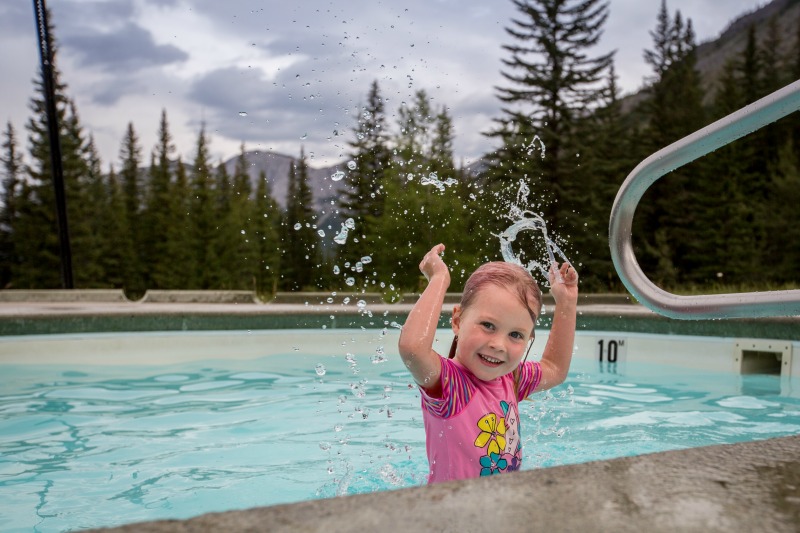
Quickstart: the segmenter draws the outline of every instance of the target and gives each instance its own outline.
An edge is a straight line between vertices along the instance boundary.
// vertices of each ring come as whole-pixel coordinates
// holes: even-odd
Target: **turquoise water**
[[[397,355],[319,356],[296,352],[248,360],[211,360],[171,365],[89,366],[0,365],[0,531],[61,531],[167,518],[185,518],[205,513],[424,484],[427,470],[419,397]],[[668,367],[634,365],[631,353],[623,369],[576,360],[567,382],[552,391],[535,395],[520,411],[525,449],[523,470],[689,447],[760,439],[800,433],[800,384],[774,376],[711,374]]]

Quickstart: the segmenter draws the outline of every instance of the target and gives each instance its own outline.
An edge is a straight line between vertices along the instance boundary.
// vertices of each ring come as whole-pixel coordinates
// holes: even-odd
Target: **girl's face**
[[[486,285],[475,296],[472,304],[464,311],[458,305],[454,310],[452,325],[453,331],[458,336],[457,349],[455,357],[465,367],[481,380],[488,381],[512,372],[520,364],[532,335],[534,324],[528,310],[519,299],[518,295],[504,287],[493,285]]]

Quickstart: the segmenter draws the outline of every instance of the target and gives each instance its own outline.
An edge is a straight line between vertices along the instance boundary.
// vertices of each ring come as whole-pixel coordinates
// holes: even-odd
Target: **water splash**
[[[542,217],[529,211],[521,211],[521,217],[499,235],[501,251],[504,261],[520,265],[533,274],[534,270],[539,270],[545,278],[549,279],[548,274],[549,266],[557,263],[555,256],[557,253],[564,262],[570,262],[563,252],[548,235],[546,224]],[[512,246],[519,232],[524,230],[541,231],[547,253],[547,260],[544,262],[533,259],[526,264],[521,260],[520,255],[515,253]],[[557,269],[555,275],[557,281],[563,282],[560,273]]]
[[[546,148],[544,143],[538,135],[534,135],[534,137],[527,147],[527,154],[530,155],[537,149],[536,145],[538,140],[541,159],[545,159],[545,154]]]
[[[343,245],[347,242],[349,231],[355,229],[355,222],[353,218],[348,218],[341,226],[340,230],[334,238],[334,241],[336,244]]]
[[[443,181],[440,181],[436,172],[432,172],[427,176],[423,176],[419,182],[423,185],[432,185],[436,187],[440,192],[444,192],[445,188],[458,183],[458,181],[451,177],[449,177]]]

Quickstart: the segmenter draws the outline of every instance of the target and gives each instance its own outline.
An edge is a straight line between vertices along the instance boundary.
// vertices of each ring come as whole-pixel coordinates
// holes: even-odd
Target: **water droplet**
[[[297,222],[294,226],[295,231],[296,230],[300,230],[302,228],[302,224],[298,223]]]
[[[325,232],[321,229],[317,231],[317,232],[320,237],[325,237]]]
[[[241,230],[241,234],[244,235],[246,234],[246,232],[243,228],[243,230]]]
[[[361,258],[361,263],[364,264],[368,264],[372,262],[372,260],[371,256],[365,256]]]
[[[355,279],[352,277],[348,277],[347,279],[346,277],[345,283],[349,286],[353,286],[355,283]]]
[[[308,138],[308,134],[306,133],[305,133],[299,138],[302,140],[304,140]]]
[[[342,245],[346,243],[349,231],[348,228],[343,225],[341,229],[334,238],[334,242],[337,244]]]
[[[334,181],[340,181],[345,177],[345,173],[342,171],[338,171],[338,170],[331,175],[331,180]]]
[[[245,117],[248,116],[248,113],[245,111],[241,111],[237,114],[241,117]]]
[[[354,170],[357,168],[357,164],[354,160],[350,160],[347,164],[347,166],[350,170]]]
[[[333,273],[336,275],[340,274],[340,269],[338,265],[335,265],[333,268]]]
[[[351,229],[349,230],[355,229],[355,222],[353,218],[349,218],[347,219],[346,219],[344,224],[346,228]]]
[[[334,426],[334,430],[335,432],[339,432],[342,431],[343,427],[341,424],[338,424]]]
[[[365,300],[358,300],[357,305],[358,308],[362,310],[366,308],[367,304]]]
[[[326,451],[331,449],[331,444],[328,442],[320,442],[319,445],[320,449]]]
[[[315,371],[318,376],[324,376],[326,373],[326,369],[324,365],[320,363],[315,366]]]

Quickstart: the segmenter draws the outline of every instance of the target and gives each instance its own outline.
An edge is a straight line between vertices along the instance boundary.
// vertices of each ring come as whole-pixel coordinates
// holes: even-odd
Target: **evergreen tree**
[[[175,164],[174,179],[169,188],[168,201],[168,224],[166,230],[166,257],[169,261],[164,265],[163,270],[165,274],[164,287],[170,289],[183,289],[197,285],[195,277],[197,270],[192,240],[193,232],[190,210],[191,195],[186,168],[179,156]]]
[[[505,30],[514,41],[502,47],[510,56],[502,61],[505,69],[501,72],[508,85],[497,88],[499,99],[503,102],[502,117],[496,120],[497,128],[488,134],[501,139],[502,145],[490,158],[489,184],[496,201],[490,198],[489,213],[494,213],[493,230],[500,231],[510,221],[496,218],[498,214],[505,218],[522,182],[531,192],[533,197],[528,208],[541,214],[545,220],[551,235],[573,236],[585,230],[583,225],[586,214],[578,212],[580,199],[585,191],[599,185],[593,176],[576,172],[583,141],[580,137],[579,125],[582,119],[601,105],[604,92],[603,81],[612,63],[614,53],[592,56],[588,52],[599,42],[608,13],[608,3],[600,0],[513,0],[519,14]],[[582,177],[590,180],[584,183],[577,180]]]
[[[290,168],[286,205],[286,213],[282,227],[283,252],[280,269],[281,287],[285,290],[302,290],[312,287],[315,281],[314,270],[318,262],[317,235],[312,193],[308,183],[308,169],[304,151],[301,147],[301,157]]]
[[[226,267],[230,262],[235,253],[234,241],[229,238],[234,230],[231,222],[232,200],[232,188],[231,177],[224,163],[220,162],[217,168],[216,177],[214,211],[215,215],[215,222],[214,231],[210,243],[210,251],[209,268],[207,272],[209,276],[209,288],[218,289],[230,289],[234,282]]]
[[[697,274],[696,264],[703,261],[703,249],[692,233],[700,220],[702,195],[691,192],[708,186],[703,181],[710,178],[706,160],[700,160],[670,173],[653,184],[644,195],[637,209],[637,218],[634,222],[635,245],[642,268],[659,284],[676,284],[682,274],[676,266],[680,263],[684,275],[690,276]],[[644,55],[654,71],[653,83],[648,90],[648,98],[642,106],[648,122],[643,137],[645,148],[652,153],[703,127],[706,123],[699,77],[696,68],[696,48],[691,20],[685,22],[678,11],[671,23],[664,24],[667,3],[663,1],[654,38],[654,49]]]
[[[12,281],[12,274],[18,263],[18,258],[15,246],[15,230],[18,224],[18,205],[21,193],[24,167],[22,156],[17,147],[17,139],[15,130],[9,120],[6,128],[2,145],[3,153],[0,157],[2,168],[0,206],[0,289],[9,287]]]
[[[259,175],[254,201],[254,213],[252,229],[256,240],[257,273],[256,278],[256,290],[259,295],[267,295],[276,293],[280,265],[279,238],[281,215],[279,207],[272,195],[271,188],[265,173],[261,171]]]
[[[27,124],[31,163],[27,170],[28,175],[21,192],[18,205],[18,227],[15,231],[15,247],[19,260],[12,272],[12,277],[17,288],[58,288],[62,287],[61,272],[61,261],[50,145],[44,86],[41,77],[34,80],[35,95],[30,102],[31,116]],[[70,102],[66,94],[67,87],[61,80],[61,74],[57,67],[57,46],[55,42],[50,44],[53,56],[52,72],[54,83],[55,104],[63,157],[65,190],[67,202],[67,218],[75,206],[71,205],[79,186],[76,181],[86,169],[82,154],[83,146],[80,130],[76,117],[70,117],[71,124],[67,123]]]
[[[141,216],[143,241],[142,254],[142,261],[145,266],[145,277],[147,289],[171,289],[173,259],[169,257],[170,242],[168,242],[170,225],[174,220],[170,209],[172,205],[171,186],[173,178],[171,156],[175,149],[169,130],[166,110],[162,110],[158,133],[158,142],[151,155],[151,163],[145,205]]]
[[[142,204],[143,198],[140,172],[141,164],[141,148],[133,124],[129,122],[120,150],[119,156],[121,168],[118,178],[122,193],[125,223],[129,233],[123,240],[130,247],[129,252],[125,254],[126,267],[124,271],[126,276],[123,285],[127,294],[133,298],[142,297],[146,288],[143,269],[142,258],[145,254],[143,247],[142,210]]]
[[[349,143],[352,149],[350,156],[355,167],[345,170],[344,188],[340,192],[340,212],[343,219],[352,218],[355,223],[355,229],[345,245],[339,247],[337,251],[340,258],[357,260],[376,251],[367,247],[365,240],[375,231],[367,223],[368,217],[380,217],[383,210],[385,177],[391,163],[391,153],[388,144],[388,133],[386,125],[385,107],[378,82],[373,80],[367,99],[367,103],[360,109],[354,133],[356,139]]]
[[[79,182],[81,187],[71,204],[75,206],[70,217],[72,227],[84,228],[82,239],[73,242],[75,250],[73,257],[75,261],[75,286],[83,288],[105,288],[110,287],[107,273],[104,268],[104,256],[113,245],[119,244],[118,241],[112,244],[111,239],[117,236],[109,235],[110,200],[101,166],[102,164],[93,137],[89,136],[86,146],[86,172]]]
[[[191,282],[187,286],[194,289],[211,289],[221,267],[218,263],[213,244],[216,231],[216,207],[214,201],[214,188],[208,141],[203,123],[198,136],[194,162],[191,168],[191,194],[189,203],[190,227],[190,242],[193,249],[193,255],[195,267]]]
[[[252,197],[252,186],[248,170],[249,166],[244,143],[242,143],[239,156],[236,161],[234,169],[231,208],[231,226],[232,232],[229,237],[234,245],[233,254],[224,265],[233,278],[233,288],[255,290],[256,282],[259,273],[258,266],[258,242],[254,232],[253,217],[255,213]]]
[[[638,162],[635,158],[634,139],[638,138],[635,125],[623,115],[615,73],[613,66],[609,71],[607,84],[602,106],[589,116],[583,118],[576,127],[583,144],[581,150],[576,156],[578,163],[575,170],[577,183],[592,183],[572,201],[581,216],[583,230],[570,233],[568,257],[581,269],[582,288],[588,290],[601,290],[618,289],[617,276],[612,263],[608,243],[608,225],[612,205],[618,190],[627,175]]]
[[[396,138],[397,156],[392,169],[386,175],[384,181],[385,194],[384,210],[380,217],[368,219],[376,230],[369,237],[370,248],[380,251],[369,258],[373,261],[366,269],[369,274],[359,278],[359,288],[378,290],[395,295],[401,290],[419,290],[420,273],[415,269],[407,269],[405,265],[413,264],[437,242],[446,242],[448,249],[448,261],[454,272],[454,288],[463,283],[462,274],[471,272],[479,261],[478,257],[485,252],[485,244],[490,237],[482,227],[474,223],[480,218],[474,215],[477,199],[465,175],[455,169],[452,152],[453,131],[452,121],[444,107],[436,112],[424,91],[418,91],[414,105],[401,107],[399,111],[399,133]]]
[[[133,277],[133,259],[135,255],[135,250],[132,242],[126,206],[126,195],[114,169],[110,166],[105,183],[105,191],[104,195],[108,200],[106,204],[106,213],[101,219],[105,236],[103,240],[104,249],[101,255],[101,263],[105,276],[104,280],[108,286],[124,289],[129,298],[140,298],[141,293],[133,292],[128,284]]]

